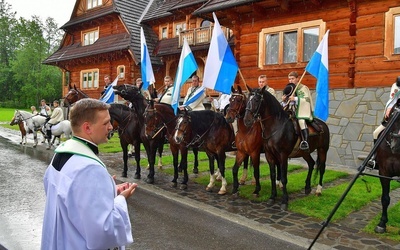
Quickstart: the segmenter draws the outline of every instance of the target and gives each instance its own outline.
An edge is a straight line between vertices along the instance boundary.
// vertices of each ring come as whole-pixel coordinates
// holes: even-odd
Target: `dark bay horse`
[[[163,131],[154,138],[149,139],[145,134],[144,113],[148,103],[142,94],[140,88],[127,84],[113,86],[115,94],[119,95],[126,100],[132,103],[132,108],[130,108],[125,105],[124,110],[128,110],[135,113],[136,117],[136,120],[130,123],[135,123],[135,129],[131,130],[126,130],[134,125],[130,124],[127,124],[126,118],[122,119],[114,113],[112,116],[110,111],[111,118],[116,120],[119,125],[118,129],[120,137],[123,153],[124,169],[123,176],[126,176],[127,172],[128,147],[127,143],[131,141],[135,149],[135,158],[137,166],[135,177],[136,179],[140,179],[141,175],[140,160],[140,143],[143,143],[147,154],[149,166],[149,173],[146,182],[150,183],[154,183],[154,177],[155,173],[154,169],[156,154],[158,149],[159,157],[162,157],[163,146],[165,141],[165,131]]]
[[[85,98],[89,98],[90,97],[81,90],[77,88],[76,88],[75,84],[72,88],[71,84],[69,84],[69,91],[64,97],[64,103],[68,104],[66,105],[71,105],[81,99]]]
[[[173,139],[174,132],[178,117],[174,114],[174,110],[172,108],[170,104],[156,103],[151,100],[144,114],[145,118],[145,132],[148,137],[152,138],[163,129],[166,129],[166,136],[169,142],[170,150],[172,154],[173,158],[173,163],[174,169],[181,169],[187,168],[187,161],[188,149],[185,145],[177,144]],[[198,174],[198,148],[192,148],[194,155],[194,168],[193,172]],[[174,187],[178,186],[177,185],[178,173],[177,175],[177,171],[172,181]],[[182,183],[180,189],[186,189],[187,187],[186,183]],[[178,161],[179,151],[181,154],[181,161],[178,167]]]
[[[288,158],[296,158],[301,157],[308,163],[308,173],[305,186],[305,194],[311,193],[311,178],[315,163],[311,155],[313,151],[317,150],[317,170],[320,174],[319,183],[316,191],[316,195],[321,194],[323,177],[325,172],[327,152],[329,148],[330,137],[328,125],[315,117],[314,122],[318,128],[310,125],[308,127],[310,133],[309,140],[309,151],[300,150],[298,146],[300,141],[299,137],[294,124],[292,120],[274,96],[272,96],[264,87],[260,89],[250,89],[250,96],[246,106],[246,110],[244,118],[244,122],[246,126],[250,127],[256,122],[260,124],[262,133],[258,135],[263,138],[263,143],[270,169],[270,174],[272,189],[268,204],[273,204],[277,195],[276,185],[274,184],[276,177],[276,167],[280,168],[281,178],[283,194],[281,204],[281,209],[287,210],[288,202],[288,195],[286,187],[287,183],[287,178]]]
[[[227,183],[225,177],[225,162],[226,156],[225,152],[229,151],[233,151],[232,147],[235,137],[233,130],[227,122],[222,114],[209,110],[202,110],[200,111],[181,111],[180,115],[178,119],[174,135],[174,139],[176,143],[185,145],[187,147],[197,147],[201,150],[205,151],[209,159],[210,177],[210,182],[207,186],[206,190],[211,191],[215,184],[217,172],[214,172],[214,160],[217,159],[218,169],[222,177],[222,186],[218,193],[222,195],[226,193],[226,189]],[[185,185],[188,179],[187,168],[183,168],[184,180]],[[178,170],[174,168],[174,176],[178,176]]]
[[[232,169],[233,177],[233,189],[232,194],[237,195],[240,182],[238,179],[238,170],[243,161],[245,164],[245,172],[249,155],[251,158],[254,169],[254,176],[256,187],[253,193],[254,195],[258,195],[261,189],[260,180],[260,156],[263,146],[263,141],[261,135],[261,127],[259,123],[256,123],[250,127],[245,126],[243,119],[246,109],[247,98],[239,85],[236,91],[232,86],[232,93],[229,101],[230,101],[225,117],[228,123],[232,123],[237,120],[238,131],[236,132],[235,142],[237,150],[235,162]]]
[[[391,119],[397,119],[392,121],[393,124],[389,129],[388,125],[388,130],[385,137],[377,140],[382,139],[382,141],[379,145],[376,151],[376,162],[379,167],[379,173],[382,192],[381,198],[382,212],[379,224],[374,229],[376,233],[386,233],[386,224],[388,221],[388,215],[387,211],[390,203],[390,187],[391,177],[400,176],[400,107],[400,100],[398,100],[396,104],[392,110]],[[389,119],[389,123],[391,122]]]

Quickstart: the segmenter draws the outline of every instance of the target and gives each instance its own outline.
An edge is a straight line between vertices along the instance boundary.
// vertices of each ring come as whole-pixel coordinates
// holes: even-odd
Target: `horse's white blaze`
[[[179,144],[182,139],[182,137],[178,136],[179,129],[175,129],[173,138],[175,142]],[[176,128],[179,128],[181,123],[183,120],[183,118],[181,117],[179,118],[178,119],[176,124]]]

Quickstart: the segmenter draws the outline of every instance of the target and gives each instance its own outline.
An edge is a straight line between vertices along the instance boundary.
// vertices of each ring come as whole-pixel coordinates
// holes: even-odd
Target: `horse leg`
[[[316,191],[315,195],[317,196],[320,196],[322,193],[323,178],[326,168],[326,166],[325,159],[321,160],[319,156],[317,159],[317,173],[319,173],[319,185],[318,183]],[[326,153],[325,154],[326,156]]]
[[[149,184],[154,184],[154,178],[155,172],[154,168],[156,155],[157,151],[158,145],[156,145],[156,141],[152,140],[152,142],[151,140],[146,148],[146,152],[147,152],[149,167],[149,171],[146,182]]]
[[[245,185],[246,179],[247,181],[248,173],[248,163],[249,157],[247,154],[244,158],[243,163],[244,165],[242,175],[239,181],[239,185]]]
[[[194,165],[193,172],[194,174],[198,174],[198,164],[199,166],[198,159],[198,148],[193,148],[192,151],[193,149],[194,159]]]
[[[160,143],[158,147],[158,157],[159,155],[158,162],[158,169],[160,169],[161,171],[162,167],[162,156],[164,145],[164,143]]]
[[[214,171],[214,161],[215,157],[210,153],[207,152],[207,154],[209,161],[210,179],[210,181],[206,188],[206,191],[211,192],[213,187],[215,186],[216,176],[215,178]]]
[[[135,148],[135,155],[136,167],[136,171],[134,177],[136,179],[141,179],[141,175],[140,158],[140,142],[136,142],[134,146]],[[128,157],[127,146],[126,144],[125,149],[124,158],[125,156],[127,161]],[[126,169],[124,167],[124,171],[127,171],[127,166]]]
[[[254,175],[253,173],[253,178],[255,181],[255,189],[253,193],[257,198],[261,189],[260,178],[260,153],[258,150],[257,152],[253,152],[253,153],[251,156],[251,160],[253,164],[253,169]]]
[[[173,158],[173,162],[174,172],[173,178],[171,186],[173,187],[177,187],[178,172],[178,165],[179,151],[179,147],[178,147],[170,142],[170,150],[172,154]]]
[[[182,190],[187,189],[188,176],[187,169],[187,157],[188,151],[186,147],[185,146],[181,146],[180,148],[181,152],[181,160],[178,168],[178,172],[184,172],[183,173],[183,179],[180,185],[180,189]],[[180,171],[179,170],[180,168]]]
[[[288,206],[288,202],[289,198],[287,191],[287,172],[288,164],[287,157],[284,161],[284,159],[281,159],[280,169],[281,169],[281,179],[283,186],[282,191],[283,193],[281,203],[281,210],[286,211],[287,211]]]
[[[218,193],[219,195],[223,195],[226,194],[227,191],[226,190],[227,182],[225,176],[225,165],[226,155],[224,151],[217,156],[217,160],[218,168],[222,178],[221,181],[222,181],[221,186],[221,187]]]
[[[33,130],[33,134],[34,142],[33,146],[35,149],[38,143],[37,134],[37,132]]]
[[[305,195],[311,194],[310,193],[312,188],[311,187],[311,179],[314,168],[315,162],[311,156],[312,155],[307,155],[302,158],[307,162],[308,168],[308,172],[305,183]]]
[[[382,213],[379,224],[375,227],[374,231],[377,233],[385,233],[386,231],[386,224],[388,221],[388,217],[387,210],[390,203],[390,198],[389,194],[390,190],[390,179],[380,178],[381,185],[382,189],[381,201],[382,207]]]
[[[232,194],[236,196],[236,198],[239,194],[239,185],[244,185],[241,182],[242,178],[239,182],[238,178],[238,174],[240,166],[244,160],[245,162],[245,166],[247,165],[246,162],[248,162],[248,155],[247,155],[241,151],[238,150],[236,154],[235,162],[233,168],[232,167],[233,185]],[[242,177],[243,179],[243,174]]]
[[[276,180],[276,165],[274,161],[271,161],[267,160],[268,162],[269,167],[270,171],[271,190],[271,194],[266,204],[270,206],[273,205],[277,196],[277,187],[274,183]]]

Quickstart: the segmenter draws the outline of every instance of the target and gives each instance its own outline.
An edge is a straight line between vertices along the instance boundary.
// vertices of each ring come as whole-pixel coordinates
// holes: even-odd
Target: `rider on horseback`
[[[282,101],[285,111],[289,108],[293,108],[296,117],[301,131],[302,140],[300,144],[300,150],[309,150],[308,140],[309,132],[307,127],[306,120],[313,121],[313,105],[311,95],[309,90],[307,86],[303,84],[299,83],[298,73],[294,71],[291,71],[288,76],[289,82],[283,91]]]
[[[64,120],[63,110],[59,106],[59,101],[57,100],[56,99],[53,103],[54,107],[55,107],[51,115],[49,120],[46,124],[46,139],[51,139],[52,136],[51,129],[52,126],[55,125]]]

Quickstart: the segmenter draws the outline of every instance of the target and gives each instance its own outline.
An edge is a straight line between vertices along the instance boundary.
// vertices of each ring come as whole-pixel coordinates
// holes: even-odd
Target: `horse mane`
[[[198,133],[203,133],[209,129],[212,124],[212,122],[216,123],[220,123],[222,119],[218,119],[217,113],[211,110],[202,110],[200,111],[195,111],[189,112],[189,116],[191,117],[191,124],[192,130],[197,132]],[[224,118],[222,115],[220,117]]]
[[[263,94],[263,98],[269,109],[271,114],[278,115],[276,116],[286,115],[287,117],[287,114],[283,109],[281,105],[275,96],[274,96],[269,92],[266,90],[264,90]]]

